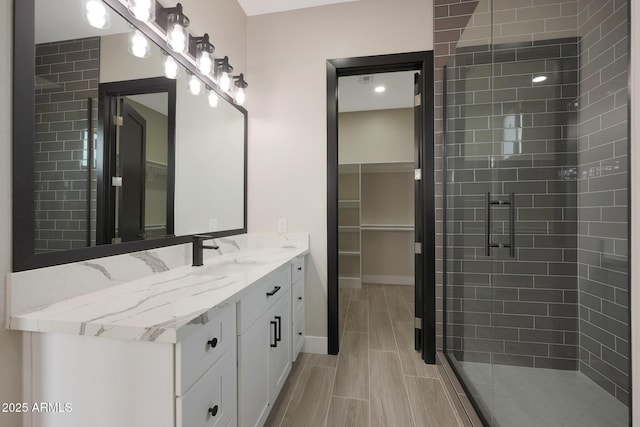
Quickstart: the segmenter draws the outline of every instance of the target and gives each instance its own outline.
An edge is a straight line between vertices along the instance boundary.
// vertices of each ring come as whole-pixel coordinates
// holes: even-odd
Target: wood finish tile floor
[[[413,348],[413,286],[364,285],[362,289],[340,289],[340,354],[336,356],[300,353],[265,424],[268,427],[459,427],[463,424],[454,410],[436,366],[424,364]]]

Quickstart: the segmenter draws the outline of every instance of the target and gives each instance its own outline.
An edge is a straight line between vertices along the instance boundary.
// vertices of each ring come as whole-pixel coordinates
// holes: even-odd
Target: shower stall
[[[490,426],[626,426],[630,424],[629,210],[628,127],[629,2],[612,0],[529,1],[479,0],[445,69],[445,219],[444,352],[483,421]]]

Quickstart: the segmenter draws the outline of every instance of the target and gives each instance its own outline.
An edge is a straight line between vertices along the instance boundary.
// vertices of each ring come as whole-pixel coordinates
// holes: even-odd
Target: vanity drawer
[[[298,318],[297,316],[298,312],[304,310],[304,282],[298,282],[293,284],[292,289],[292,304],[293,322]]]
[[[291,284],[289,265],[286,265],[271,273],[257,283],[252,291],[243,297],[238,305],[238,334],[242,334],[267,310],[286,293],[290,290]]]
[[[217,309],[212,309],[207,314],[209,321],[176,344],[176,393],[183,396],[198,378],[222,356],[230,347],[235,346],[236,319],[235,305],[231,305],[223,310]]]
[[[236,425],[237,413],[237,393],[236,362],[236,349],[229,349],[195,384],[185,395],[176,399],[176,412],[177,427],[223,427]]]
[[[293,284],[301,280],[304,276],[304,261],[305,257],[301,256],[294,259],[291,263],[291,278]]]

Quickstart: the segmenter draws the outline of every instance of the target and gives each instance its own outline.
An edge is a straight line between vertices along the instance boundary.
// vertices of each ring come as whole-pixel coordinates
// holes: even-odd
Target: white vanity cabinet
[[[292,360],[295,361],[304,344],[305,326],[305,257],[301,256],[294,259],[291,264],[291,270],[292,290],[291,294],[292,298],[291,304],[292,310],[291,323],[292,321]]]
[[[236,362],[237,358],[236,347],[236,311],[231,306],[211,320],[205,315],[198,318],[195,322],[207,322],[176,345],[176,423],[176,427],[218,427],[235,426],[237,418],[237,385]]]
[[[291,282],[290,263],[267,275],[246,297],[242,298],[238,306],[238,383],[239,427],[253,427],[263,425],[291,369]]]
[[[224,309],[214,308],[195,319],[189,327],[190,333],[176,344],[49,333],[30,333],[30,357],[33,368],[30,380],[26,385],[30,403],[58,403],[61,408],[68,404],[68,411],[28,411],[24,426],[37,427],[130,427],[192,427],[237,426],[236,321],[235,304],[228,304]]]

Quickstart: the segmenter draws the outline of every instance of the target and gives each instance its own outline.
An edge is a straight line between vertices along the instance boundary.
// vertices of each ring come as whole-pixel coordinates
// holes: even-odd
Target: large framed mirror
[[[194,62],[181,55],[174,56],[179,72],[175,79],[165,77],[163,65],[168,55],[161,32],[151,24],[141,24],[130,16],[124,3],[117,0],[104,0],[109,22],[106,28],[94,28],[82,15],[83,0],[14,0],[14,17],[13,270],[19,271],[189,242],[192,234],[206,233],[218,237],[246,232],[247,140],[247,111],[235,103],[228,93],[217,90],[211,79],[198,73]],[[134,37],[141,37],[149,43],[144,52],[136,51]],[[189,83],[196,75],[200,80],[202,92],[196,95]],[[220,101],[215,106],[211,101],[211,95]]]

